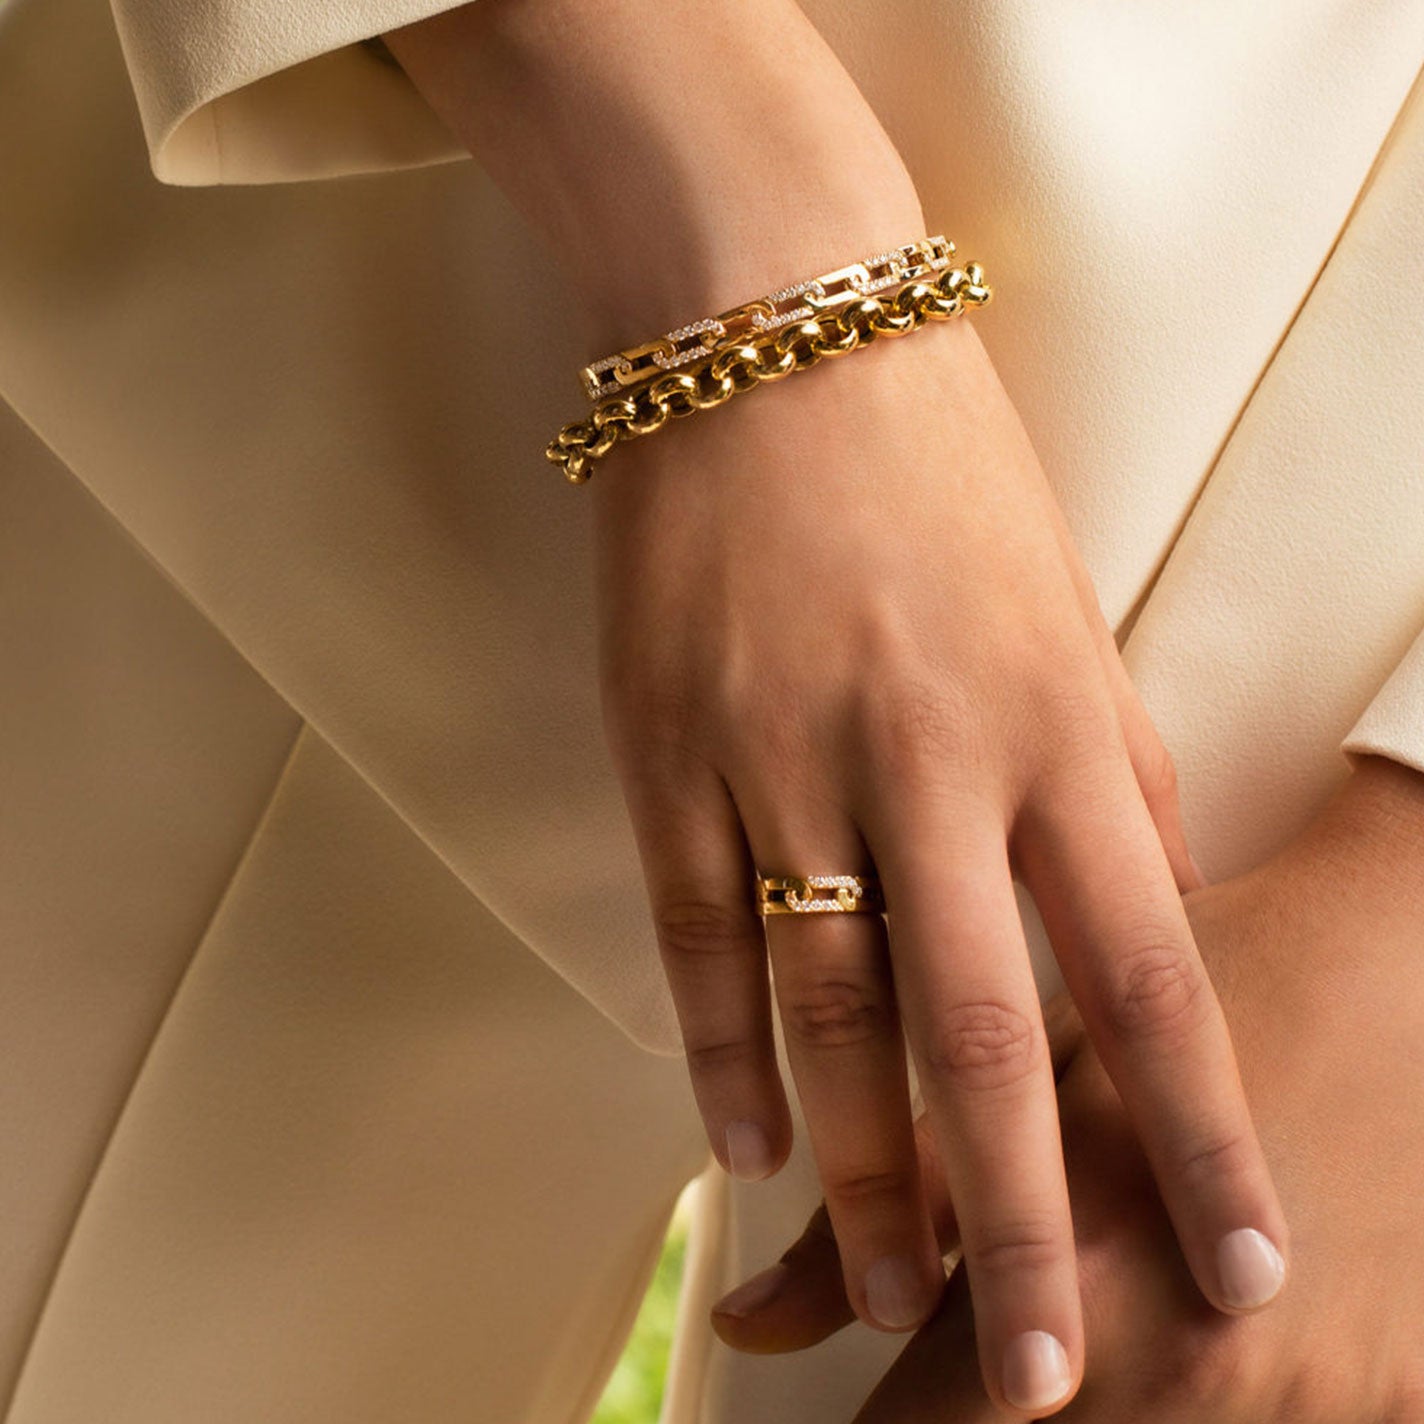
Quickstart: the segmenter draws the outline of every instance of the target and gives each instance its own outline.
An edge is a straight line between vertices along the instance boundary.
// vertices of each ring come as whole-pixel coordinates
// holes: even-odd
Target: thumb
[[[857,1317],[846,1295],[839,1253],[824,1201],[814,1211],[801,1235],[782,1255],[776,1264],[758,1273],[718,1301],[710,1310],[713,1330],[727,1345],[746,1353],[782,1353],[806,1348],[830,1336]]]

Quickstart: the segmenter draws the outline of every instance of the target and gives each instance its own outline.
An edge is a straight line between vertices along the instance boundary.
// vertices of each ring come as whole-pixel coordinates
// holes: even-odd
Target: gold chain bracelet
[[[881,336],[896,337],[920,328],[928,321],[948,320],[989,301],[992,295],[978,263],[945,270],[933,284],[910,280],[891,296],[868,296],[769,332],[754,339],[722,347],[682,370],[657,376],[622,395],[608,397],[595,405],[586,419],[567,423],[544,451],[549,461],[562,467],[569,483],[584,483],[591,474],[591,465],[605,456],[618,442],[654,433],[670,420],[723,404],[734,395],[812,367],[824,357],[844,356]]]

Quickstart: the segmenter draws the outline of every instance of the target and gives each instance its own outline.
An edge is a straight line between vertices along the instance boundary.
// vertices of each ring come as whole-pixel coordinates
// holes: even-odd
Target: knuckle
[[[1148,941],[1121,958],[1106,990],[1104,1008],[1109,1032],[1124,1039],[1188,1034],[1196,1026],[1207,999],[1204,973],[1177,944],[1161,938]]]
[[[1215,1138],[1202,1145],[1196,1145],[1189,1149],[1183,1157],[1178,1169],[1179,1174],[1189,1186],[1227,1180],[1240,1180],[1248,1175],[1255,1156],[1252,1140],[1245,1134],[1237,1132]]]
[[[1076,672],[1071,675],[1061,675],[1036,686],[1031,709],[1025,709],[1040,743],[1056,747],[1056,760],[1067,770],[1095,771],[1122,754],[1120,722],[1106,689],[1094,683],[1085,681]]]
[[[650,677],[644,669],[633,672],[612,672],[605,667],[600,684],[601,720],[605,743],[619,767],[632,769],[652,763],[675,762],[680,753],[698,743],[698,731],[704,720],[704,703],[685,682],[670,674]]]
[[[828,1197],[845,1204],[858,1204],[880,1200],[905,1201],[911,1196],[915,1184],[909,1171],[892,1169],[881,1171],[849,1172],[841,1174],[826,1174],[824,1184]]]
[[[1174,761],[1161,741],[1154,737],[1146,751],[1139,754],[1138,779],[1145,799],[1150,803],[1162,804],[1174,801],[1178,794],[1178,778]]]
[[[689,1069],[696,1075],[714,1075],[730,1067],[737,1067],[750,1061],[756,1054],[755,1047],[749,1039],[742,1038],[690,1043],[683,1044]]]
[[[947,1083],[953,1090],[984,1091],[1011,1086],[1025,1079],[1042,1064],[1044,1049],[1042,1036],[1028,1016],[1008,1004],[991,1000],[955,1005],[939,1016],[922,1054],[927,1074]]]
[[[870,759],[879,775],[918,781],[929,768],[950,760],[960,763],[977,759],[974,748],[979,733],[972,702],[954,684],[932,685],[922,680],[904,679],[879,686],[862,710],[863,735]]]
[[[788,1036],[801,1046],[813,1049],[840,1048],[866,1043],[887,1034],[892,1024],[892,1010],[886,994],[871,985],[844,979],[826,979],[799,987],[789,994],[782,1010],[783,1024]]]
[[[740,951],[750,942],[752,929],[747,908],[709,899],[679,898],[666,901],[655,908],[653,918],[659,944],[666,955],[677,958],[689,958]]]
[[[728,760],[759,781],[791,780],[802,781],[804,768],[817,764],[822,734],[814,698],[790,689],[776,689],[770,684],[745,701],[737,713],[726,718],[720,733]]]
[[[1054,1220],[1044,1214],[981,1224],[971,1233],[965,1231],[965,1252],[973,1259],[976,1271],[998,1275],[1014,1275],[1042,1272],[1058,1266],[1070,1252],[1070,1242]]]

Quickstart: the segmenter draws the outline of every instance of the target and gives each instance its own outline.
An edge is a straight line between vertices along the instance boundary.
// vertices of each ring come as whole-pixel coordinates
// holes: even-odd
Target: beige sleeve
[[[1373,753],[1389,757],[1424,772],[1424,631],[1421,631],[1378,693],[1370,702],[1341,743],[1341,750],[1346,753]]]
[[[284,182],[438,163],[469,157],[468,151],[445,127],[377,37],[386,31],[453,7],[453,0],[110,0],[146,139],[152,172],[163,183],[187,186]]]

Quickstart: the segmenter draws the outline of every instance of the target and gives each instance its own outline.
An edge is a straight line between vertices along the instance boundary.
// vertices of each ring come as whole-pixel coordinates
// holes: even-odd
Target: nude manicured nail
[[[1279,1251],[1265,1235],[1253,1228],[1241,1228],[1227,1234],[1218,1242],[1217,1265],[1222,1299],[1235,1309],[1253,1309],[1267,1303],[1279,1292],[1285,1276],[1285,1264]]]
[[[1003,1370],[1003,1389],[1006,1400],[1015,1408],[1031,1412],[1045,1410],[1064,1398],[1072,1385],[1072,1374],[1065,1348],[1053,1334],[1042,1331],[1029,1331],[1014,1337],[1006,1347]]]
[[[768,1304],[780,1293],[790,1274],[790,1268],[783,1263],[778,1263],[753,1276],[718,1301],[712,1308],[715,1313],[741,1318],[754,1313]]]
[[[912,1261],[905,1257],[896,1256],[879,1259],[866,1271],[865,1288],[867,1308],[876,1322],[890,1329],[906,1329],[919,1323],[925,1317],[930,1305],[920,1272]]]
[[[770,1144],[766,1134],[757,1123],[747,1120],[738,1120],[729,1123],[726,1129],[726,1149],[731,1175],[741,1180],[750,1181],[761,1180],[770,1174],[774,1165]]]

